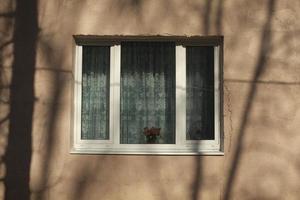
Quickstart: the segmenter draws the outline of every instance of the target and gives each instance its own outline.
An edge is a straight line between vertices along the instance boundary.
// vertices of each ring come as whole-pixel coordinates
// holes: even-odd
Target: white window
[[[222,130],[222,102],[221,98],[222,68],[222,55],[223,37],[175,37],[161,36],[151,37],[75,36],[74,83],[73,123],[71,136],[71,153],[104,154],[162,154],[179,155],[202,154],[223,155]]]

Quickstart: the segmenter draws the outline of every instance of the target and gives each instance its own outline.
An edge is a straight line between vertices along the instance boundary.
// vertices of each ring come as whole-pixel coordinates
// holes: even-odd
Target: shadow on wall
[[[13,12],[9,12],[12,10],[12,3],[2,4],[2,8],[5,8],[5,13],[2,11],[0,11],[0,51],[0,174],[1,172],[0,179],[0,199],[4,199],[4,189],[5,167],[5,163],[3,157],[6,147],[6,142],[8,133],[9,113],[9,76],[8,69],[6,69],[8,61],[7,57],[11,56],[11,48],[12,43],[11,34],[11,29],[13,21]]]
[[[47,43],[38,37],[39,32],[37,19],[38,17],[37,0],[32,0],[28,2],[17,0],[15,12],[0,14],[0,17],[7,17],[14,18],[15,23],[14,25],[13,40],[1,44],[1,50],[7,45],[12,43],[14,47],[13,53],[12,76],[10,86],[10,115],[0,119],[1,123],[7,120],[10,120],[8,142],[4,161],[7,169],[4,181],[5,185],[5,199],[10,200],[20,199],[25,200],[30,199],[31,194],[29,182],[30,182],[30,166],[32,155],[32,128],[35,99],[34,84],[36,68],[36,47],[39,40],[45,55],[48,55],[48,61],[51,66],[60,66],[61,58],[50,57],[53,55],[53,50]],[[47,178],[49,170],[49,164],[51,161],[51,155],[53,144],[53,137],[51,133],[54,131],[54,127],[57,110],[56,101],[60,95],[59,84],[55,84],[55,88],[53,94],[54,99],[50,107],[51,113],[47,117],[49,120],[46,137],[47,145],[45,150],[46,154],[42,162],[43,168],[42,176],[41,190],[37,192],[37,199],[45,199],[44,189],[47,188]],[[191,199],[196,200],[200,194],[201,178],[201,161],[200,157],[195,157],[196,175],[192,184],[193,188]],[[75,194],[74,199],[84,195],[85,188],[87,184],[87,181],[93,174],[83,173],[78,176],[78,183],[74,188]],[[141,5],[140,1],[134,0],[130,6],[134,7],[138,10]],[[206,32],[209,32],[209,19],[204,20]],[[57,74],[55,83],[58,83]],[[205,16],[209,18],[209,13]],[[163,190],[160,194],[164,194]]]
[[[222,25],[223,11],[223,0],[218,0],[217,2],[216,9],[217,7],[215,14],[212,10],[212,1],[208,0],[206,0],[205,3],[204,7],[205,9],[199,21],[202,21],[202,24],[204,35],[209,35],[212,29],[211,18],[215,18],[214,25],[215,31],[218,35],[222,34],[222,29],[223,23]],[[195,156],[194,162],[195,164],[195,174],[194,179],[191,186],[192,190],[190,199],[193,200],[201,199],[201,190],[203,182],[204,175],[203,172],[203,162],[201,156]]]
[[[12,76],[10,86],[10,100],[9,129],[8,142],[6,152],[4,159],[6,166],[6,174],[4,179],[5,189],[5,199],[11,200],[16,199],[21,199],[28,200],[30,197],[30,189],[29,185],[30,175],[30,167],[32,151],[31,147],[32,145],[32,122],[34,103],[34,78],[36,51],[36,44],[38,33],[37,14],[37,0],[26,1],[28,2],[17,0],[14,15],[14,25],[13,40],[14,48],[13,53]]]
[[[15,12],[4,13],[0,14],[0,17],[11,18],[15,19],[13,39],[0,44],[0,51],[9,44],[14,43],[13,55],[14,59],[12,66],[12,76],[10,88],[10,115],[5,116],[1,116],[0,125],[8,120],[10,121],[9,129],[8,142],[4,160],[6,165],[6,175],[4,179],[5,187],[5,199],[10,200],[20,199],[25,200],[29,200],[31,194],[29,185],[30,171],[30,167],[32,152],[32,127],[35,98],[34,87],[34,79],[36,64],[36,48],[38,37],[38,27],[37,18],[38,14],[37,5],[37,0],[23,1],[17,0]],[[257,85],[268,61],[268,57],[272,52],[271,40],[272,38],[271,27],[276,0],[269,0],[267,14],[260,41],[260,48],[257,57],[257,61],[255,65],[255,71],[251,83],[251,87],[247,95],[246,101],[238,131],[238,138],[236,144],[236,149],[233,154],[233,159],[230,168],[227,181],[225,184],[224,199],[228,200],[232,199],[232,191],[236,180],[236,176],[244,151],[244,141],[245,131],[257,92]],[[47,146],[45,149],[46,155],[43,159],[42,164],[43,171],[41,175],[42,179],[41,187],[42,189],[38,192],[37,199],[45,199],[44,189],[47,187],[47,178],[49,171],[49,163],[54,161],[50,158],[53,146],[53,135],[55,120],[58,108],[56,104],[61,94],[59,88],[58,74],[56,74],[54,81],[55,88],[53,94],[54,99],[49,108],[51,112],[47,117],[49,121],[46,138]],[[190,198],[192,200],[200,199],[201,194],[203,173],[202,168],[203,163],[200,156],[195,156],[195,177],[192,183],[192,192]],[[83,169],[81,174],[78,174],[78,182],[74,186],[74,199],[83,198],[85,191],[88,186],[88,182],[94,173],[87,172]],[[211,30],[211,1],[206,1],[204,17],[200,20],[204,29],[204,33],[209,34]],[[42,49],[48,57],[49,65],[53,66],[60,66],[62,59],[53,57],[53,50],[47,42],[40,40]],[[217,9],[215,25],[215,29],[218,34],[222,34],[223,0],[218,0]],[[124,5],[134,7],[138,15],[138,10],[141,6],[141,1],[137,0],[130,0],[129,3],[122,1]],[[162,191],[161,192],[162,199],[168,191]],[[1,90],[5,87],[1,82]],[[156,189],[160,190],[159,183]],[[0,77],[2,81],[2,73]]]
[[[244,137],[246,132],[245,130],[247,126],[249,119],[249,115],[251,112],[256,95],[257,91],[257,83],[259,79],[265,70],[268,60],[268,56],[272,53],[271,43],[272,35],[271,31],[271,27],[275,6],[277,0],[269,0],[267,14],[265,23],[262,32],[259,51],[257,57],[257,62],[255,66],[255,70],[251,82],[251,87],[247,95],[247,100],[244,107],[243,114],[238,131],[238,134],[236,144],[236,148],[233,154],[233,159],[230,168],[229,173],[226,184],[225,183],[224,200],[228,200],[232,199],[232,192],[234,184],[235,184],[236,176],[240,164],[244,149]]]
[[[9,104],[9,115],[4,116],[0,115],[0,126],[9,121],[8,134],[4,135],[1,129],[1,137],[7,137],[6,152],[3,159],[6,170],[3,180],[5,187],[5,199],[10,200],[14,200],[19,199],[26,200],[30,199],[33,194],[35,199],[44,199],[47,197],[46,190],[50,187],[48,181],[50,169],[49,166],[53,161],[52,157],[53,149],[54,135],[56,119],[59,107],[57,102],[60,97],[64,82],[59,79],[60,72],[65,73],[66,71],[59,69],[62,62],[63,55],[55,53],[49,41],[39,35],[41,31],[38,27],[38,0],[31,0],[27,2],[16,0],[15,5],[15,11],[4,13],[0,13],[0,19],[3,18],[13,20],[14,24],[8,24],[13,31],[13,38],[0,44],[0,74],[1,86],[0,91],[2,95],[3,89],[10,89],[9,102],[2,102],[3,99],[1,94],[1,107],[3,103]],[[30,187],[30,171],[33,151],[32,148],[32,133],[34,108],[38,100],[35,96],[34,86],[35,74],[39,70],[46,70],[54,73],[53,88],[50,95],[52,100],[49,106],[46,118],[47,119],[44,150],[43,148],[43,158],[39,161],[41,164],[40,184],[38,190],[32,191]],[[8,67],[12,72],[12,76],[10,81],[3,81],[6,79],[2,63],[2,57],[3,49],[11,44],[14,48],[11,57],[13,57],[13,63]],[[46,56],[46,60],[50,68],[36,68],[37,46],[39,44],[43,55]],[[83,181],[81,181],[80,188],[75,188],[78,195],[83,189]],[[86,176],[84,173],[80,176],[79,180],[84,180]]]

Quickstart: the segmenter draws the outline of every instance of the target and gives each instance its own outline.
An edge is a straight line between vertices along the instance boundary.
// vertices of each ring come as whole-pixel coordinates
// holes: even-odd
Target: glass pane
[[[109,79],[110,57],[110,47],[84,46],[83,49],[83,55],[82,78],[82,97],[81,130],[81,138],[84,139],[94,140],[96,139],[100,140],[109,139],[109,127],[108,129],[109,121]]]
[[[143,144],[148,143],[171,144],[175,144],[175,44],[163,42],[124,42],[121,46],[121,138],[121,143],[126,144]]]
[[[214,140],[214,47],[208,46],[186,47],[187,77],[187,120],[187,136],[186,134],[188,140]]]

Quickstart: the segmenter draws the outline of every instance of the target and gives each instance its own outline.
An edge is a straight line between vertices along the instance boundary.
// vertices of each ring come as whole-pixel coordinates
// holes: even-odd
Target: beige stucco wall
[[[110,200],[137,199],[154,200],[238,199],[299,199],[300,193],[300,76],[300,41],[299,37],[300,25],[300,1],[296,0],[198,0],[63,0],[39,0],[38,5],[38,30],[34,88],[35,94],[32,136],[32,156],[30,172],[31,199],[62,200],[93,200],[97,199]],[[224,35],[224,128],[225,156],[148,156],[70,155],[69,148],[71,107],[72,67],[72,37],[76,34],[108,35]],[[1,74],[0,133],[1,157],[5,156],[7,144],[9,119],[1,121],[9,111],[9,88],[11,71],[13,46],[13,42],[1,48]],[[10,40],[13,32],[13,17],[0,16],[1,44]],[[13,11],[17,2],[0,1],[0,13]],[[4,195],[5,162],[1,162],[1,195]]]

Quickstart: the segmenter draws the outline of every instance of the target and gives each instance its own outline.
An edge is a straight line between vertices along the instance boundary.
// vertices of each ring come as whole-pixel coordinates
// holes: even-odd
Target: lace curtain
[[[187,57],[187,119],[186,123],[187,129],[187,139],[192,140],[209,140],[214,139],[214,47],[202,46],[200,47],[187,47],[186,53]]]
[[[110,47],[83,46],[83,56],[82,79],[82,97],[81,130],[81,135],[82,139],[108,139],[109,137],[108,131],[109,119],[109,111],[108,107],[109,103],[109,79],[110,57]]]
[[[156,143],[167,144],[175,144],[175,44],[166,42],[124,42],[121,46],[121,78],[120,139],[122,144],[141,144],[146,143],[146,138],[143,132],[144,128],[149,127],[160,128],[160,136]],[[187,139],[191,140],[208,139],[214,139],[214,52],[213,47],[187,47],[186,51],[187,73]],[[105,47],[83,46],[83,53],[82,86],[82,139],[109,139],[109,89],[110,47]]]
[[[146,143],[146,138],[143,133],[144,127],[153,128],[151,127],[160,128],[160,136],[156,143],[167,144],[175,143],[175,57],[175,43],[157,42],[124,42],[121,46],[121,143],[132,144],[139,144]]]

